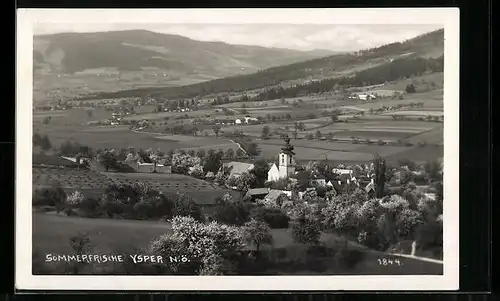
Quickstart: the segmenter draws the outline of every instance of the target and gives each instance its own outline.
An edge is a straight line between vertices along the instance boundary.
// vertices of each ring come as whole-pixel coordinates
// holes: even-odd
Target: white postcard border
[[[345,8],[341,9],[247,9],[175,10],[123,9],[113,10],[21,9],[17,10],[16,89],[16,219],[15,238],[16,242],[15,273],[16,290],[102,290],[215,291],[219,290],[298,291],[374,290],[379,291],[457,290],[459,283],[459,198],[458,190],[459,172],[459,8]],[[442,24],[445,30],[444,110],[445,114],[444,131],[444,239],[444,274],[439,276],[286,276],[78,276],[32,276],[32,195],[32,147],[33,23],[57,23],[175,23],[250,24],[255,23],[280,24]]]

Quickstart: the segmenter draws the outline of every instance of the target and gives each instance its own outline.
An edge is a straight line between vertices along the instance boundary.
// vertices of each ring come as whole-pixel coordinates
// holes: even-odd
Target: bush
[[[241,201],[225,201],[221,199],[217,201],[215,212],[211,216],[212,219],[221,223],[231,225],[236,225],[240,226],[250,220],[251,205],[250,203],[245,203]]]
[[[80,209],[85,217],[94,218],[103,215],[103,211],[101,210],[100,203],[98,199],[90,198],[86,198],[79,204],[78,209]]]
[[[292,236],[295,242],[302,243],[310,245],[316,245],[319,243],[319,239],[321,234],[320,230],[320,226],[318,222],[312,219],[302,216],[293,221],[292,226]]]
[[[172,216],[189,216],[193,218],[197,221],[203,221],[204,217],[201,209],[199,205],[195,203],[192,199],[182,194],[177,194],[174,203],[172,212]]]
[[[44,188],[35,190],[33,197],[33,206],[55,206],[59,213],[63,209],[66,199],[66,194],[62,188],[57,184],[56,184],[49,188]]]
[[[289,227],[289,218],[284,212],[277,208],[269,208],[260,206],[253,209],[251,213],[251,217],[257,220],[262,220],[268,224],[270,228],[275,229],[281,229]]]

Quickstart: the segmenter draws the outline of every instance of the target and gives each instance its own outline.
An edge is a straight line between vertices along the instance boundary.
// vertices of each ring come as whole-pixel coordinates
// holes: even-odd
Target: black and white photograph
[[[459,41],[458,8],[346,9],[263,9],[48,10],[18,9],[17,48],[16,287],[20,289],[235,290],[433,290],[458,288],[458,183]]]

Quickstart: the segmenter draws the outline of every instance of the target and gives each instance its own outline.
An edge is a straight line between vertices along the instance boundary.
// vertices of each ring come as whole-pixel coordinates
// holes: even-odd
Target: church
[[[278,165],[275,163],[273,164],[268,172],[268,181],[273,182],[280,181],[278,180],[289,178],[295,175],[295,161],[294,157],[295,153],[293,152],[294,148],[290,143],[290,138],[286,137],[285,139],[285,144],[282,149],[278,156]]]

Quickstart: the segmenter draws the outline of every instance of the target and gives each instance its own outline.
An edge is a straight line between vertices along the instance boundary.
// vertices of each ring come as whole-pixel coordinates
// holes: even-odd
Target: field
[[[146,248],[150,241],[168,232],[170,228],[168,223],[163,222],[120,220],[89,219],[74,217],[68,217],[37,213],[33,212],[33,248],[42,254],[61,254],[70,253],[70,237],[82,233],[89,235],[96,254],[107,254],[111,253],[122,254],[133,249]],[[364,259],[349,271],[339,272],[343,274],[397,274],[401,275],[420,274],[432,274],[436,275],[444,273],[442,264],[393,255],[392,257],[399,258],[402,263],[402,267],[380,266],[376,260],[387,256],[387,254],[366,249],[354,243],[350,243],[348,248],[360,250],[364,255]],[[276,229],[271,231],[273,236],[273,249],[290,248],[294,245],[289,229]],[[321,240],[329,246],[340,245],[344,240],[332,234],[323,234]],[[323,259],[324,269],[328,272],[335,273],[334,269],[328,266],[333,262]],[[294,272],[298,274],[315,274],[307,270]]]
[[[129,173],[101,173],[89,170],[81,170],[65,168],[64,169],[44,168],[39,168],[33,167],[33,188],[50,186],[54,181],[58,181],[65,191],[69,193],[75,190],[79,190],[87,196],[96,198],[101,196],[107,186],[114,184],[131,184],[138,181],[145,181],[154,189],[162,191],[166,195],[173,195],[178,192],[186,194],[199,204],[212,204],[214,199],[228,192],[236,196],[235,192],[229,190],[216,187],[205,181],[182,175],[172,174]]]
[[[443,149],[442,145],[430,145],[425,147],[419,146],[399,146],[391,145],[365,144],[360,143],[356,144],[349,141],[343,142],[321,141],[315,140],[295,139],[290,142],[294,147],[295,156],[297,161],[303,163],[313,160],[328,160],[339,163],[365,163],[372,160],[375,153],[384,156],[389,163],[396,163],[401,159],[409,158],[417,162],[422,162],[439,158],[443,156]],[[282,140],[276,139],[270,139],[268,140],[258,140],[258,145],[261,152],[259,157],[269,159],[275,159],[283,144]],[[421,142],[417,137],[415,141]]]
[[[46,111],[38,111],[33,114],[33,121],[34,125],[39,125],[43,120],[45,118],[49,116],[51,117],[51,125],[56,126],[78,125],[82,125],[90,122],[94,122],[110,118],[112,115],[112,111],[108,111],[103,108],[74,108],[66,110]]]
[[[172,150],[196,148],[200,147],[211,148],[215,150],[232,148],[237,149],[237,145],[226,139],[211,137],[200,137],[176,135],[166,135],[158,133],[154,133],[136,132],[129,130],[127,126],[109,126],[95,127],[73,126],[62,127],[61,126],[37,126],[35,131],[43,135],[48,135],[53,146],[58,146],[67,141],[71,140],[90,147],[94,149],[117,148],[127,148],[132,147],[146,149],[150,148],[155,149],[159,149],[165,152]]]
[[[154,189],[162,191],[163,194],[167,195],[175,195],[177,192],[184,193],[192,198],[197,204],[213,204],[214,199],[221,196],[225,193],[229,193],[236,197],[240,196],[234,191],[214,186],[208,182],[191,177],[177,174],[161,174],[139,173],[103,173],[116,182],[124,184],[131,184],[138,181],[145,181]]]

